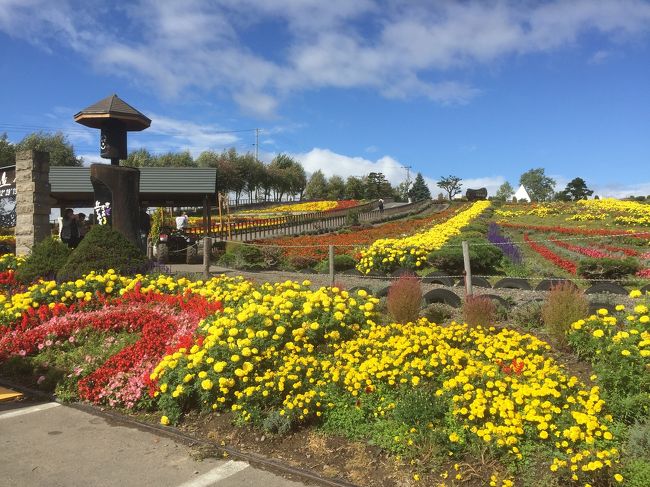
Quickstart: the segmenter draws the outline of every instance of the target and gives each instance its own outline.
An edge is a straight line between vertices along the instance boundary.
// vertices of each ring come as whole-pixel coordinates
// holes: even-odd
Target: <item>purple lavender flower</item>
[[[522,257],[520,249],[517,246],[510,238],[501,234],[499,226],[492,221],[489,225],[487,234],[488,240],[491,243],[498,246],[506,257],[514,264],[522,264]]]

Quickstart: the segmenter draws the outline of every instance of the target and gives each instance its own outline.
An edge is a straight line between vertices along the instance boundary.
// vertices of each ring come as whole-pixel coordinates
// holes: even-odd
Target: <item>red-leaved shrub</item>
[[[484,327],[493,325],[496,318],[496,307],[494,303],[490,298],[478,295],[479,296],[469,295],[465,299],[463,307],[463,320],[469,325],[473,327],[481,326]]]
[[[399,277],[390,287],[387,297],[387,308],[390,315],[395,322],[403,324],[416,321],[418,318],[422,300],[422,291],[419,279],[414,275],[407,274]]]
[[[588,316],[589,305],[588,301],[583,292],[570,283],[560,283],[549,291],[547,298],[542,307],[542,315],[543,321],[549,333],[561,344],[566,344],[566,334],[572,323]]]

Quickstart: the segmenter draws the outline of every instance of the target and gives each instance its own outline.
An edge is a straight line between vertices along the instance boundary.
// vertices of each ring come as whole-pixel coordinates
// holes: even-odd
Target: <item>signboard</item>
[[[96,223],[100,225],[107,225],[112,226],[112,191],[101,181],[91,176],[91,182],[93,186],[95,199],[94,212]]]
[[[9,166],[0,168],[0,227],[5,228],[15,227],[16,223],[16,177],[15,166]]]

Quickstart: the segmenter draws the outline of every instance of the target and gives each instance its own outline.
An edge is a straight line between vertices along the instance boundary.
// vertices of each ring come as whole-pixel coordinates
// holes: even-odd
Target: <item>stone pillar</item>
[[[16,154],[16,255],[27,255],[35,244],[45,239],[51,235],[51,229],[49,220],[51,209],[51,205],[49,177],[49,153],[38,151],[21,151]]]

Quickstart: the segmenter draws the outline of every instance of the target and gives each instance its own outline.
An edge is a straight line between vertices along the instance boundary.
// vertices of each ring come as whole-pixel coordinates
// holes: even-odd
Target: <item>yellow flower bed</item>
[[[523,459],[522,442],[542,442],[555,452],[550,469],[570,479],[586,481],[599,477],[601,468],[607,470],[617,462],[618,452],[611,444],[613,437],[609,428],[612,418],[603,414],[604,402],[600,399],[598,387],[588,388],[574,376],[570,376],[547,354],[552,347],[532,336],[511,330],[471,329],[461,323],[442,328],[423,319],[419,323],[404,325],[376,325],[361,331],[358,338],[342,344],[335,354],[337,360],[330,369],[332,378],[354,396],[360,394],[363,389],[385,383],[391,386],[402,384],[419,387],[438,383],[435,396],[450,399],[458,428],[448,431],[450,443],[465,443],[476,437],[484,444],[506,451],[517,459]],[[382,416],[396,404],[389,404],[376,410]]]
[[[442,247],[449,238],[459,234],[461,229],[468,224],[490,206],[490,201],[477,201],[470,208],[442,223],[434,226],[427,231],[403,238],[383,239],[376,240],[370,247],[361,251],[361,258],[356,268],[367,274],[372,270],[390,270],[398,266],[414,268],[420,267],[426,260],[427,254]]]
[[[650,226],[650,205],[632,201],[623,201],[611,198],[596,200],[581,200],[576,203],[589,210],[601,212],[615,212],[625,214],[614,218],[615,223],[626,225],[645,226]]]
[[[338,201],[318,201],[314,202],[306,202],[302,203],[278,205],[273,207],[260,209],[246,210],[238,213],[245,214],[277,213],[291,213],[312,212],[316,212],[332,210],[338,205]]]
[[[587,221],[593,221],[604,220],[609,216],[604,213],[580,212],[582,213],[577,213],[567,218],[566,217],[566,221],[580,221],[578,222]]]

